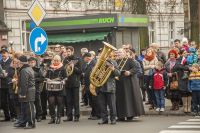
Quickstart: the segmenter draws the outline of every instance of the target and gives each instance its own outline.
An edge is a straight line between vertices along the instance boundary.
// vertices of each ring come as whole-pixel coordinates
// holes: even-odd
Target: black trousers
[[[28,102],[21,102],[21,122],[19,123],[24,124],[28,123],[31,124],[35,124],[35,109],[34,102],[32,101]]]
[[[47,92],[45,88],[45,85],[40,95],[41,96],[41,100],[42,112],[42,116],[44,116],[44,118],[47,114]]]
[[[101,112],[101,117],[103,121],[107,121],[108,119],[108,113],[107,106],[109,107],[110,113],[110,119],[111,121],[115,119],[116,119],[117,114],[116,111],[116,98],[115,93],[103,92],[100,91],[99,94],[99,100]]]
[[[34,105],[35,103],[36,113],[36,118],[37,118],[41,117],[43,113],[42,108],[41,102],[41,98],[40,94],[41,96],[39,89],[36,89],[35,100]]]
[[[18,99],[14,97],[16,96],[10,96],[15,94],[10,94],[9,100],[9,104],[10,116],[12,118],[17,118],[18,115],[16,114],[19,114],[18,110],[19,112],[17,103]]]
[[[200,112],[200,91],[192,91],[192,97],[193,107],[195,112]]]
[[[55,119],[56,117],[59,118],[61,117],[61,113],[63,108],[63,96],[59,95],[51,95],[48,97],[49,107],[49,112],[52,119]],[[55,110],[56,109],[56,105],[57,107],[57,115]]]
[[[6,119],[10,119],[9,106],[9,89],[7,88],[0,88],[0,95],[1,101],[0,99],[1,103],[2,104],[0,104],[2,109],[3,109],[4,114],[5,118]]]
[[[101,116],[100,106],[99,103],[99,96],[98,95],[96,96],[92,95],[89,90],[89,87],[87,87],[87,93],[89,100],[89,104],[92,109],[91,114],[91,116],[95,116],[100,118]]]
[[[80,116],[79,100],[79,87],[75,88],[66,88],[66,93],[67,109],[67,117],[72,118],[73,116],[73,108],[74,110],[74,116],[79,118]]]

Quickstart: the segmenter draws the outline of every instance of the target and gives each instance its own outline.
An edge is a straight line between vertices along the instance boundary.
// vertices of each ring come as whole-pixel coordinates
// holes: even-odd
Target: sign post
[[[46,51],[48,44],[48,40],[46,32],[41,28],[39,27],[37,27],[33,29],[30,34],[29,39],[29,43],[32,51],[37,55],[41,55]],[[30,17],[36,25],[37,26],[39,26],[46,14],[46,13],[44,9],[38,0],[35,0],[29,10],[28,13]]]

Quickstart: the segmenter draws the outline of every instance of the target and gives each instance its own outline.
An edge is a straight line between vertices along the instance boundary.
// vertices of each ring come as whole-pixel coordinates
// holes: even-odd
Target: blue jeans
[[[165,106],[165,96],[164,98],[165,94],[165,90],[163,89],[159,90],[154,90],[155,95],[156,99],[157,106],[155,107],[160,108],[164,108]]]

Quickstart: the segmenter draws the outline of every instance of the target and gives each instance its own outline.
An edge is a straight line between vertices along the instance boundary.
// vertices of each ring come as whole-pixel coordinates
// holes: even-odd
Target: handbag
[[[171,83],[170,84],[170,90],[177,90],[178,88],[178,76],[176,72],[175,74],[175,78],[173,78]]]

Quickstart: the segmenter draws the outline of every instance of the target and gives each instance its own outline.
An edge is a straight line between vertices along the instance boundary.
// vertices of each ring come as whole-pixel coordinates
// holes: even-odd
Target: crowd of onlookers
[[[147,94],[147,102],[144,104],[150,104],[150,109],[156,109],[156,111],[164,111],[165,103],[165,97],[171,100],[172,105],[171,110],[179,110],[179,107],[183,106],[183,111],[186,113],[190,113],[191,111],[198,115],[200,108],[200,77],[199,73],[200,63],[200,52],[195,42],[189,42],[187,38],[184,38],[181,40],[176,39],[173,46],[169,50],[167,56],[159,49],[159,45],[154,43],[149,45],[151,46],[147,49],[142,49],[140,55],[138,56],[138,60],[141,64],[143,68],[144,75],[140,76],[141,88],[143,96],[143,100],[146,101],[145,91]]]

